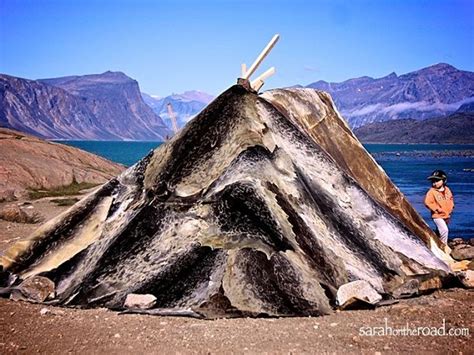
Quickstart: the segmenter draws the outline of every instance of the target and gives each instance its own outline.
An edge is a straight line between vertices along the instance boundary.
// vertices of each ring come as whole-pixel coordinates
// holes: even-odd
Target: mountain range
[[[212,95],[199,91],[187,91],[181,94],[174,94],[164,97],[159,97],[142,93],[142,96],[145,102],[152,108],[155,113],[161,117],[169,128],[172,129],[172,123],[168,111],[167,105],[171,104],[172,109],[176,116],[177,122],[179,127],[183,126],[196,115],[214,99]]]
[[[390,120],[407,118],[417,120],[445,116],[453,113],[464,104],[474,102],[474,72],[459,70],[448,64],[441,63],[399,76],[393,73],[381,78],[373,78],[366,76],[347,80],[340,83],[329,83],[325,81],[318,81],[306,86],[330,93],[339,111],[352,127],[356,128],[370,123]]]
[[[51,79],[29,80],[0,74],[0,126],[30,133],[42,138],[55,139],[120,140],[149,140],[162,141],[172,134],[161,119],[142,99],[138,83],[121,72],[108,72],[102,74],[79,76],[71,76]]]
[[[474,144],[474,111],[468,112],[463,112],[458,110],[453,114],[443,117],[435,118],[427,120],[399,119],[381,122],[376,122],[354,129],[354,133],[363,143],[406,143],[410,144],[419,143],[423,143]]]
[[[31,80],[0,74],[0,126],[17,130],[44,138],[51,139],[122,140],[146,140],[163,141],[172,136],[172,125],[168,112],[168,102],[176,116],[179,128],[183,126],[213,100],[213,96],[199,91],[188,91],[163,97],[158,97],[141,92],[138,83],[123,73],[110,71],[100,74]],[[382,78],[365,77],[350,79],[337,84],[319,80],[306,87],[328,92],[334,100],[339,111],[353,129],[376,122],[395,121],[382,126],[372,126],[397,131],[402,128],[398,120],[410,119],[415,121],[424,120],[421,126],[430,125],[433,118],[445,118],[454,113],[472,112],[474,104],[474,73],[457,69],[449,64],[438,64],[399,76],[394,72]],[[443,141],[454,137],[452,131],[447,137],[435,136]]]

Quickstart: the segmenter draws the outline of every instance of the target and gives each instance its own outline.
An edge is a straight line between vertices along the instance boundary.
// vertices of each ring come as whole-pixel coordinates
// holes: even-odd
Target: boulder
[[[474,288],[474,270],[464,270],[466,271],[461,271],[458,273],[458,277],[462,284],[467,288]]]
[[[47,278],[42,276],[34,276],[25,280],[17,287],[13,291],[10,298],[14,300],[26,300],[34,302],[43,302],[49,298],[54,297],[55,291],[55,286],[54,282]]]
[[[456,260],[469,260],[474,259],[474,246],[466,244],[457,244],[453,249],[451,253],[451,256]]]
[[[420,287],[420,281],[417,279],[411,279],[406,282],[394,290],[392,294],[394,298],[404,298],[411,297],[417,295]]]
[[[148,294],[128,294],[124,303],[124,308],[133,309],[148,309],[152,308],[155,304],[157,299],[154,295]]]
[[[357,280],[345,284],[340,287],[337,292],[337,303],[340,308],[346,308],[350,306],[357,302],[361,302],[373,305],[377,304],[378,302],[382,300],[382,296],[365,280]]]
[[[456,245],[463,244],[466,242],[461,238],[455,238],[453,239],[452,239],[448,241],[448,245],[452,248],[456,246]]]

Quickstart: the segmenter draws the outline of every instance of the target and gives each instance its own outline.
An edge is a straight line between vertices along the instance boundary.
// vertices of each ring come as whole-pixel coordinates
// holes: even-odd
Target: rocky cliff
[[[171,134],[161,119],[146,105],[141,97],[137,82],[131,79],[122,73],[107,72],[99,75],[78,76],[40,80],[28,80],[0,74],[0,126],[14,129],[48,139],[137,140],[155,140],[162,141]]]

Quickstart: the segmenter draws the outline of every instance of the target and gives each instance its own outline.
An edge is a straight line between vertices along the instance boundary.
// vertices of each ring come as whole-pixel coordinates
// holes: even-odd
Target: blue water
[[[433,229],[435,227],[423,202],[425,195],[431,184],[425,179],[435,170],[440,169],[445,171],[448,176],[448,185],[454,194],[455,206],[450,225],[450,238],[458,237],[465,238],[474,238],[474,156],[431,156],[447,151],[454,152],[459,151],[474,150],[474,145],[398,145],[366,144],[366,148],[384,169],[392,180],[404,194],[410,202]],[[464,169],[473,169],[473,171],[468,171]],[[400,153],[398,157],[395,152]]]
[[[126,166],[130,166],[134,164],[149,153],[149,152],[162,144],[162,142],[138,141],[84,141],[77,140],[73,141],[56,141],[59,143],[70,145],[106,158],[112,161],[122,164]]]
[[[407,145],[395,144],[366,144],[366,148],[370,152],[412,204],[433,229],[434,225],[428,211],[423,204],[424,196],[430,185],[426,178],[433,170],[442,169],[449,175],[448,184],[453,192],[455,200],[455,207],[450,226],[450,238],[457,237],[467,238],[474,237],[474,172],[464,169],[474,169],[474,156],[445,156],[447,151],[452,152],[474,150],[474,145],[442,145],[420,144]],[[104,157],[108,159],[128,166],[132,165],[162,143],[158,142],[150,142],[98,141],[61,141],[61,142],[93,153]],[[436,153],[444,153],[444,155],[436,157]]]

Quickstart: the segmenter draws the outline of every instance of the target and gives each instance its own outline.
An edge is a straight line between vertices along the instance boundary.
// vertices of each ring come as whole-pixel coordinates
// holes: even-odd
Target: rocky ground
[[[398,303],[372,310],[357,310],[336,312],[332,315],[318,318],[305,317],[293,318],[281,318],[196,320],[191,318],[165,317],[138,315],[123,315],[103,309],[83,310],[61,308],[0,299],[0,353],[46,353],[50,354],[77,353],[163,353],[174,352],[217,353],[226,352],[249,353],[269,353],[360,352],[364,353],[423,352],[436,352],[471,353],[473,348],[474,291],[454,288],[411,299],[402,300]],[[37,228],[39,224],[25,224],[0,220],[0,252]],[[53,197],[38,200],[13,202],[46,220],[67,209],[51,201]],[[451,327],[470,334],[448,336],[422,335],[382,335],[391,331],[396,333],[399,328],[407,327],[414,333],[417,327],[424,327],[420,332],[432,331],[433,327],[440,328],[444,325],[447,333]],[[0,210],[6,206],[11,203],[0,203]]]
[[[101,184],[123,171],[125,167],[95,155],[73,147],[40,139],[27,134],[0,127],[0,201],[12,200],[17,197],[25,195],[28,188],[39,189],[51,189],[76,183]]]

